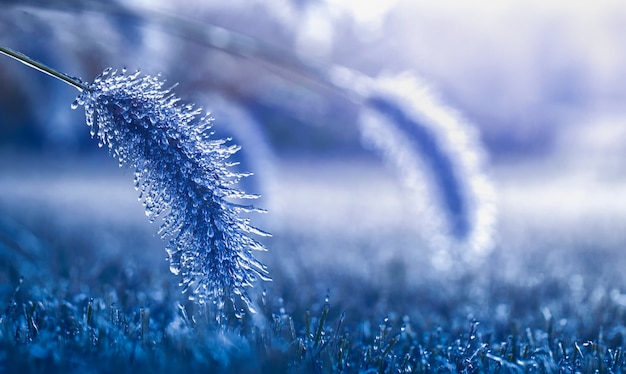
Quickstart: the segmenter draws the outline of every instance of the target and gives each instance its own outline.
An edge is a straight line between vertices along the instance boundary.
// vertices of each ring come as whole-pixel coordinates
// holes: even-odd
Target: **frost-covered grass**
[[[245,314],[239,320],[231,315],[226,325],[222,328],[205,311],[190,303],[179,304],[179,297],[175,289],[146,269],[124,270],[124,263],[110,263],[90,275],[91,281],[76,279],[75,269],[67,269],[70,274],[53,279],[24,278],[22,282],[12,279],[3,286],[0,337],[2,352],[0,362],[3,372],[164,372],[183,371],[236,372],[575,372],[619,372],[626,368],[622,355],[625,311],[624,296],[587,273],[573,279],[546,276],[539,281],[531,279],[503,280],[492,267],[486,267],[487,279],[432,280],[411,288],[374,289],[365,282],[346,279],[330,290],[328,299],[308,287],[310,282],[325,283],[304,277],[297,283],[271,286],[258,300],[260,312],[256,315]],[[404,271],[399,263],[392,273]],[[317,276],[337,277],[322,271]]]
[[[555,372],[619,372],[626,368],[623,358],[626,309],[619,243],[599,241],[595,244],[552,240],[532,232],[513,242],[512,226],[502,232],[511,241],[497,249],[479,268],[455,273],[434,270],[418,245],[405,249],[414,254],[403,258],[398,251],[412,239],[400,231],[386,234],[384,220],[378,221],[380,231],[363,238],[362,231],[325,230],[327,234],[299,232],[302,217],[289,219],[293,226],[269,226],[275,234],[266,260],[274,281],[255,285],[258,314],[245,314],[239,320],[231,314],[222,328],[208,313],[181,294],[175,276],[169,273],[161,245],[138,207],[135,211],[133,192],[126,212],[96,214],[101,207],[95,202],[70,210],[62,207],[104,190],[101,183],[107,179],[111,195],[103,195],[107,205],[120,209],[128,202],[113,194],[117,183],[104,175],[70,200],[65,187],[77,184],[74,179],[53,188],[66,198],[61,205],[54,205],[54,192],[30,203],[26,193],[11,189],[28,179],[14,172],[16,180],[3,183],[2,253],[1,326],[2,368],[9,372],[149,372],[198,371],[219,372]],[[302,162],[282,170],[299,170],[303,174],[283,179],[292,195],[282,195],[289,201],[307,195],[306,184],[323,196],[324,191],[303,177],[308,173]],[[355,176],[368,173],[363,170],[347,176],[345,184],[328,182],[341,197],[346,192],[340,188],[363,182]],[[327,203],[319,201],[295,207],[305,216]],[[363,201],[371,190],[350,191],[354,202]],[[42,185],[54,185],[31,164]],[[78,168],[76,173],[91,179],[98,173]],[[99,164],[94,159],[82,161],[83,166]],[[98,172],[117,173],[114,165]],[[388,260],[371,254],[388,252]],[[361,204],[384,212],[383,206]],[[311,218],[310,225],[322,225]],[[395,220],[385,225],[397,227]]]

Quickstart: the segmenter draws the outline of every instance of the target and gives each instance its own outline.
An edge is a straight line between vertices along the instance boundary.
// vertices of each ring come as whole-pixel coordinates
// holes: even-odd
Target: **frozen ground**
[[[626,204],[619,197],[626,188],[626,179],[613,176],[607,180],[597,169],[570,169],[559,157],[499,165],[491,172],[500,197],[496,248],[480,263],[469,266],[456,262],[447,272],[432,265],[432,254],[421,240],[420,217],[406,201],[406,192],[393,174],[376,159],[284,160],[275,165],[277,180],[264,184],[268,214],[254,217],[255,222],[275,235],[265,241],[269,251],[259,256],[269,267],[273,282],[255,285],[262,314],[255,318],[260,330],[243,334],[243,340],[215,342],[210,329],[200,325],[188,330],[176,305],[188,305],[177,284],[180,279],[169,273],[163,243],[153,235],[157,227],[148,223],[132,185],[132,174],[118,167],[106,154],[78,159],[58,157],[33,158],[23,154],[6,154],[0,163],[0,245],[2,260],[2,300],[9,300],[20,275],[24,276],[23,290],[17,295],[26,308],[14,311],[9,303],[4,316],[22,319],[14,338],[8,336],[6,350],[26,359],[3,361],[7,368],[93,368],[104,357],[125,370],[167,370],[173,366],[238,372],[238,363],[249,363],[251,372],[283,371],[292,364],[297,372],[316,372],[318,364],[326,370],[335,364],[296,354],[281,340],[269,334],[269,329],[308,352],[318,344],[305,333],[310,310],[313,323],[320,323],[324,297],[330,296],[330,312],[324,334],[331,348],[326,359],[333,363],[339,330],[352,351],[350,371],[370,365],[400,365],[398,359],[404,355],[417,365],[421,361],[424,368],[460,371],[462,367],[532,367],[541,372],[567,368],[622,367],[621,356],[615,356],[623,345],[626,304],[623,270],[626,265]],[[76,314],[83,325],[90,326],[91,297],[99,301],[94,308],[100,330],[84,327],[83,337],[99,333],[104,345],[91,346],[78,338],[62,351],[78,355],[71,361],[60,360],[47,335],[29,333],[29,308],[39,311],[34,320],[49,330],[49,318],[61,318],[64,309]],[[144,348],[151,366],[122,345],[137,341],[135,329],[117,336],[127,326],[144,326],[144,317],[137,317],[144,307],[150,309],[149,332],[154,349]],[[387,360],[368,359],[367,350],[386,342],[399,341]],[[113,311],[121,309],[128,319],[113,319]],[[246,335],[258,340],[251,353]],[[424,351],[410,353],[414,344],[424,344]],[[476,339],[468,326],[479,329]],[[25,339],[34,339],[28,344],[15,343]],[[167,349],[171,338],[178,344]],[[189,359],[189,348],[197,353]],[[58,331],[50,337],[56,343]],[[266,288],[267,298],[259,293]]]

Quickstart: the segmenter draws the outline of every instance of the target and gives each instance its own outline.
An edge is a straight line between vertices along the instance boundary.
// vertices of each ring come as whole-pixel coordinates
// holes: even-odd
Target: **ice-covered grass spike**
[[[253,226],[241,213],[263,212],[252,206],[239,203],[259,196],[245,193],[236,187],[239,180],[249,174],[234,172],[228,158],[241,148],[236,145],[229,145],[229,139],[212,139],[212,119],[193,105],[185,105],[168,89],[163,88],[164,82],[153,76],[106,69],[90,85],[57,72],[18,53],[2,48],[0,52],[65,81],[82,91],[71,107],[84,106],[87,123],[100,146],[107,146],[120,163],[135,169],[135,183],[149,219],[162,221],[159,233],[168,243],[166,248],[170,262],[170,270],[182,277],[181,285],[190,298],[200,303],[213,302],[221,313],[226,301],[241,298],[252,311],[254,308],[246,289],[257,279],[269,280],[267,268],[253,256],[252,251],[266,248],[252,236],[268,236],[269,234]]]
[[[487,172],[486,153],[481,145],[477,129],[456,112],[440,101],[421,78],[412,72],[393,74],[386,73],[374,78],[340,66],[333,66],[328,71],[325,81],[360,107],[359,129],[365,145],[379,153],[384,160],[397,170],[421,219],[416,225],[429,248],[434,252],[431,257],[432,263],[438,270],[448,270],[461,275],[456,270],[475,269],[495,247],[497,219],[496,191]]]
[[[493,236],[496,210],[494,189],[485,173],[484,155],[474,128],[459,117],[456,113],[440,103],[414,74],[407,73],[393,76],[383,76],[376,79],[360,79],[358,87],[365,87],[361,93],[364,110],[360,120],[361,131],[366,142],[382,153],[384,158],[398,169],[425,219],[421,224],[435,250],[433,260],[439,268],[451,268],[459,257],[463,266],[480,262],[493,247],[494,240]]]

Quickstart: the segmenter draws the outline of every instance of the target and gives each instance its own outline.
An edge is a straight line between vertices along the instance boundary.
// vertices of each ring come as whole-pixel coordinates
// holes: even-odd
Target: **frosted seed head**
[[[119,72],[108,68],[78,97],[73,106],[83,105],[92,137],[97,138],[100,146],[107,144],[112,154],[123,164],[134,169],[134,184],[149,220],[163,219],[157,233],[166,240],[171,272],[181,277],[181,286],[190,298],[199,303],[209,302],[219,309],[224,308],[226,297],[232,301],[235,295],[253,311],[252,304],[246,290],[257,279],[269,280],[267,269],[253,257],[252,251],[266,249],[262,244],[252,239],[249,235],[266,236],[270,235],[250,225],[248,219],[238,216],[242,212],[260,211],[252,206],[231,204],[225,198],[250,199],[258,197],[235,189],[236,182],[247,175],[228,170],[236,164],[225,161],[241,147],[228,144],[231,139],[212,139],[212,119],[207,115],[198,118],[202,111],[193,105],[182,105],[170,91],[163,89],[163,83],[156,77],[134,73],[127,76],[125,68]]]

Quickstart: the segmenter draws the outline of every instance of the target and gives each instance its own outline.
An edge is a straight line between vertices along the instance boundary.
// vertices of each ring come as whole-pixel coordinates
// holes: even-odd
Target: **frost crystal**
[[[252,250],[265,250],[264,246],[249,235],[270,235],[250,225],[249,218],[242,217],[239,213],[258,212],[263,210],[233,202],[243,199],[253,199],[259,196],[244,193],[235,186],[241,178],[248,175],[229,170],[235,163],[229,163],[228,158],[239,150],[239,146],[226,144],[230,139],[211,139],[211,117],[199,116],[202,111],[190,105],[182,105],[157,77],[107,69],[77,98],[73,106],[84,105],[92,137],[97,138],[100,146],[106,145],[121,164],[135,168],[135,186],[146,209],[146,214],[151,221],[162,219],[159,234],[168,241],[167,248],[172,273],[182,276],[181,285],[190,298],[200,303],[213,302],[221,312],[227,299],[233,301],[236,294],[253,310],[252,304],[245,288],[258,278],[269,280],[267,268],[252,255]]]

